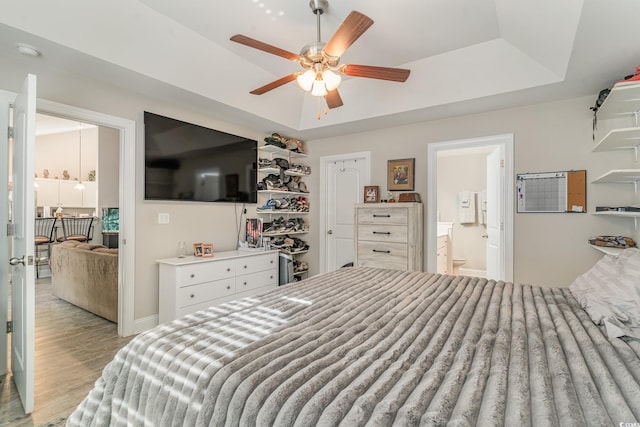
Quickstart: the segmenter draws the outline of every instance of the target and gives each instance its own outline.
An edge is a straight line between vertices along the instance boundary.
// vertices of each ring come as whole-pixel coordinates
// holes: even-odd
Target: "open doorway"
[[[128,336],[137,333],[134,320],[134,273],[133,262],[135,255],[135,235],[134,231],[135,221],[135,171],[136,148],[135,141],[135,125],[134,121],[79,108],[44,100],[38,100],[37,109],[39,113],[106,128],[116,132],[119,144],[119,165],[117,186],[119,215],[118,260],[118,336]]]
[[[118,324],[118,262],[119,208],[120,132],[116,129],[39,113],[36,117],[35,159],[36,251],[36,288],[47,289],[52,297],[58,298],[114,323]]]
[[[477,276],[500,280],[513,280],[513,135],[500,135],[496,136],[435,143],[428,146],[429,169],[428,174],[427,237],[427,269],[431,272]]]

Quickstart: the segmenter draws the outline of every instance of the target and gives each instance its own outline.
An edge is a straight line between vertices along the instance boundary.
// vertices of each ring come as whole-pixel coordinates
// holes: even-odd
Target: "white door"
[[[502,147],[500,146],[487,156],[487,213],[486,274],[487,279],[505,280],[503,251],[504,231],[503,225],[504,221],[501,199],[503,178],[503,162]]]
[[[21,398],[25,413],[31,413],[34,408],[34,349],[35,299],[33,254],[34,256],[34,229],[35,201],[34,178],[35,148],[36,79],[35,75],[28,75],[21,92],[15,99],[13,117],[13,225],[11,269],[12,296],[11,317],[13,323],[11,359],[11,368],[16,387]]]
[[[323,157],[321,161],[321,181],[325,184],[321,190],[321,198],[324,202],[321,214],[320,226],[321,234],[321,245],[324,249],[321,264],[321,271],[330,272],[354,261],[354,244],[353,240],[354,230],[354,204],[363,202],[363,189],[369,182],[369,153],[354,153],[339,156]]]

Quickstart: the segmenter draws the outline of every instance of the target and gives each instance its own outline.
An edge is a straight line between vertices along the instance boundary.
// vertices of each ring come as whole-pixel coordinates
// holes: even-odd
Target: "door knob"
[[[484,238],[488,238],[488,234],[485,234],[480,237]]]
[[[333,230],[329,229],[331,230],[327,230],[329,231],[327,232],[329,235],[333,234]]]
[[[10,265],[15,266],[19,264],[25,265],[25,257],[23,256],[22,258],[18,258],[14,257],[10,258],[9,263]]]

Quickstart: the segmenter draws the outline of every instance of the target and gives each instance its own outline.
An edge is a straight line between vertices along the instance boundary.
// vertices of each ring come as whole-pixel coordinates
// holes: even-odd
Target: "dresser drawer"
[[[366,225],[361,225],[358,229],[358,241],[365,241],[392,242],[401,243],[408,243],[407,227],[400,225],[376,225],[368,224]]]
[[[392,208],[362,208],[357,210],[357,223],[361,225],[366,224],[377,224],[400,225],[406,225],[408,220],[407,208],[397,207]]]
[[[270,285],[277,286],[277,275],[275,270],[270,271],[264,271],[236,277],[236,291],[240,292]]]
[[[357,258],[358,266],[366,266],[382,268],[407,269],[408,263],[408,245],[401,243],[382,243],[376,242],[358,241],[357,246]]]
[[[235,261],[236,275],[242,275],[267,270],[278,269],[278,253],[270,253],[263,255],[240,258]]]
[[[235,293],[236,279],[234,278],[230,278],[211,282],[207,282],[195,285],[180,288],[178,291],[178,299],[177,303],[178,307],[182,307],[201,303],[218,298],[232,295]]]
[[[209,281],[227,278],[235,276],[235,270],[236,266],[234,260],[224,261],[194,264],[180,267],[179,270],[179,280],[178,287],[189,286]]]

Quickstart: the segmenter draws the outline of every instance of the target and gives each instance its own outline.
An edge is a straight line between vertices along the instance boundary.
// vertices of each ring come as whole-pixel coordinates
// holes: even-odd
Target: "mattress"
[[[368,268],[344,268],[335,272],[314,276],[300,283],[283,286],[271,293],[227,303],[169,322],[137,336],[113,358],[86,398],[67,420],[70,426],[109,425],[193,425],[204,426],[243,425],[310,426],[466,425],[603,426],[640,421],[640,342],[606,338],[566,288],[547,288],[464,277]]]

